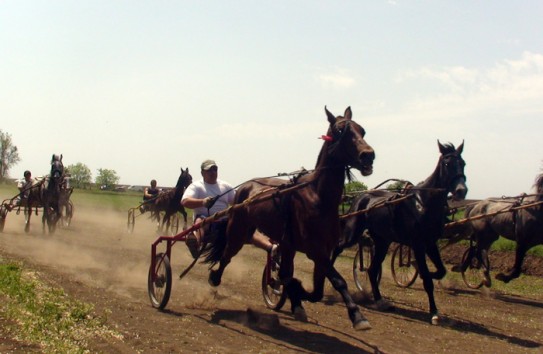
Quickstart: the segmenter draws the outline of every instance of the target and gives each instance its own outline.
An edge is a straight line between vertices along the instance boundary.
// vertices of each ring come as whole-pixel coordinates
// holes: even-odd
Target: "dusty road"
[[[427,298],[419,279],[411,289],[402,289],[393,285],[389,271],[384,270],[381,292],[397,306],[396,311],[384,313],[373,310],[352,282],[351,261],[341,258],[337,265],[373,327],[370,331],[359,332],[352,329],[345,307],[331,287],[327,286],[324,302],[305,305],[309,318],[309,323],[295,322],[288,312],[289,302],[281,312],[272,312],[265,307],[260,290],[261,274],[265,256],[261,250],[246,246],[226,270],[222,285],[214,290],[207,283],[207,266],[199,264],[182,280],[174,279],[189,262],[189,254],[183,244],[175,245],[172,260],[174,280],[171,298],[165,313],[151,308],[147,293],[147,275],[150,258],[150,246],[156,237],[153,223],[142,217],[137,219],[134,234],[126,234],[125,214],[104,210],[77,209],[70,229],[59,230],[55,235],[43,235],[35,217],[31,234],[23,234],[23,215],[9,214],[4,232],[0,236],[0,252],[6,256],[21,259],[39,272],[40,276],[78,299],[95,304],[96,313],[107,317],[107,325],[124,335],[122,340],[94,341],[91,345],[93,351],[108,353],[156,352],[161,353],[194,352],[239,353],[357,353],[370,352],[407,353],[464,352],[476,353],[491,352],[543,352],[543,293],[533,298],[521,298],[491,290],[473,291],[448,275],[436,289],[436,300],[443,318],[441,325],[433,326],[429,323]],[[301,254],[296,257],[296,274],[309,289],[311,263]]]

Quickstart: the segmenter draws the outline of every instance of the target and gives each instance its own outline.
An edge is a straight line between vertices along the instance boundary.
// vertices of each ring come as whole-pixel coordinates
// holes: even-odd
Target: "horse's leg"
[[[511,280],[519,277],[521,273],[523,261],[525,257],[526,253],[530,247],[520,239],[517,242],[514,266],[508,273],[509,274],[504,273],[500,273],[496,275],[496,279],[497,279],[506,283],[510,282]]]
[[[382,311],[391,310],[395,307],[388,301],[382,298],[379,287],[379,276],[382,271],[382,263],[386,257],[387,253],[390,243],[379,239],[374,240],[375,252],[372,260],[368,269],[368,274],[372,290],[374,301],[378,310]]]
[[[162,234],[164,230],[169,231],[170,227],[170,222],[171,214],[167,212],[165,212],[165,213],[160,224],[160,231]],[[166,228],[163,227],[166,226]]]
[[[307,292],[303,288],[300,281],[293,277],[294,269],[294,261],[295,251],[283,245],[281,249],[281,262],[279,272],[279,277],[284,286],[284,288],[291,303],[291,311],[294,315],[295,319],[303,322],[307,322],[307,316],[305,310],[302,305],[302,298],[307,298]]]
[[[186,230],[187,228],[187,214],[184,208],[181,209],[181,213],[183,216],[184,223],[183,227],[183,230]]]
[[[499,238],[499,235],[491,231],[489,232],[478,232],[476,240],[477,241],[476,250],[476,256],[478,260],[483,267],[483,273],[485,278],[484,283],[485,286],[490,287],[491,285],[490,269],[490,265],[488,256],[488,252],[493,242]]]
[[[434,294],[434,286],[431,274],[426,263],[425,254],[426,254],[424,246],[421,242],[414,242],[413,247],[412,246],[414,252],[420,276],[423,281],[423,285],[428,297],[430,310],[431,320],[432,325],[438,324],[439,318],[437,307],[435,303]]]
[[[42,233],[45,234],[45,227],[48,217],[48,207],[44,206],[43,208],[42,219]]]
[[[25,225],[25,230],[24,228],[25,233],[28,233],[30,229],[30,222],[32,211],[32,207],[30,206],[26,206],[24,207]]]
[[[220,260],[218,269],[210,271],[208,281],[210,285],[215,286],[220,285],[223,272],[232,259],[241,249],[246,242],[255,231],[255,228],[248,226],[243,220],[240,222],[235,221],[233,222],[229,221],[227,228],[226,235],[221,236],[226,238],[226,243],[223,254]],[[218,239],[214,242],[220,242]]]
[[[446,269],[444,265],[441,257],[440,252],[435,242],[431,242],[427,244],[426,253],[436,268],[436,272],[430,272],[432,279],[442,279],[446,274]]]
[[[315,260],[317,265],[317,261],[322,266],[317,267],[316,271],[324,270],[326,276],[333,286],[341,295],[346,305],[349,317],[350,318],[354,328],[358,330],[369,329],[371,328],[369,321],[363,316],[358,307],[352,298],[348,290],[347,284],[345,280],[341,275],[334,267],[331,262],[327,257],[323,257]],[[321,297],[322,299],[322,289],[320,289]],[[320,279],[318,275],[315,279]],[[319,286],[317,283],[315,286]]]

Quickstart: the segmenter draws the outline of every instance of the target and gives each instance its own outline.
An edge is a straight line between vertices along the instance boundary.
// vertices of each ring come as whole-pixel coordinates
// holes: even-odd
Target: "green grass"
[[[24,268],[23,264],[0,260],[0,291],[4,296],[3,306],[1,308],[2,316],[11,319],[13,324],[6,329],[16,336],[17,340],[38,344],[44,352],[81,353],[86,351],[86,341],[95,336],[113,336],[119,339],[120,335],[108,329],[104,324],[106,319],[93,316],[93,305],[70,299],[62,289],[52,288],[39,280],[36,274]]]
[[[87,190],[75,189],[71,197],[71,199],[75,206],[81,205],[87,207],[102,209],[103,208],[112,209],[116,211],[127,211],[128,209],[137,207],[142,201],[142,193],[130,192],[119,192],[95,190]]]

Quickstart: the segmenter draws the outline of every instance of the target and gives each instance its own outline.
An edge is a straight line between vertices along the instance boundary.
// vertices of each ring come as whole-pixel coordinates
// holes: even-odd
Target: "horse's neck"
[[[439,165],[434,172],[425,180],[417,185],[417,192],[422,203],[427,207],[430,205],[435,206],[445,205],[446,203],[447,192],[445,184],[441,180],[439,176]]]
[[[332,205],[335,205],[334,208],[339,205],[342,197],[345,175],[345,166],[332,158],[328,153],[328,148],[329,142],[326,142],[323,146],[319,155],[315,169],[312,177],[316,184],[315,190],[319,197]]]

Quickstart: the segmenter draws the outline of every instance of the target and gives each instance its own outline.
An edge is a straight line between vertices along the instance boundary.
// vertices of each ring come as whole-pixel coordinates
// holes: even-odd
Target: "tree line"
[[[17,165],[21,161],[18,149],[14,143],[10,134],[0,129],[0,181],[4,182],[10,177],[9,172],[13,166]],[[71,186],[75,188],[86,189],[91,188],[93,180],[91,170],[84,164],[78,161],[78,163],[70,165],[65,168],[65,172],[70,175],[70,180]],[[94,180],[95,184],[104,189],[113,189],[118,183],[120,179],[115,170],[102,168],[98,168],[96,176]]]

